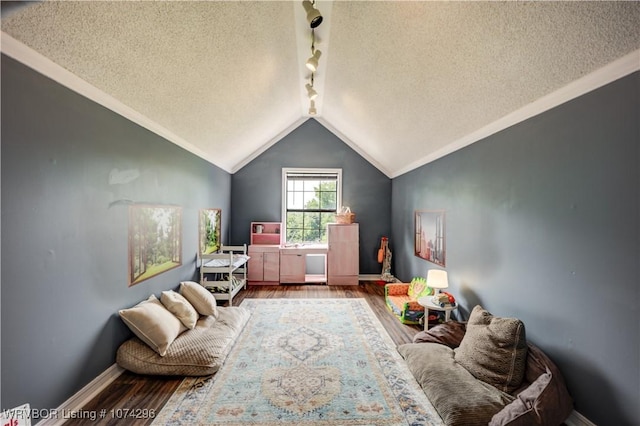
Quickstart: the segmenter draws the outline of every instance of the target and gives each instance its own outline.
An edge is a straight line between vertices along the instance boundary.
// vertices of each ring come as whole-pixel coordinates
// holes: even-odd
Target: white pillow
[[[178,318],[165,308],[155,295],[151,295],[148,299],[131,308],[119,310],[119,315],[132,332],[160,355],[164,356],[171,344],[179,334],[187,329]]]
[[[163,291],[161,297],[161,303],[185,325],[189,330],[194,328],[199,317],[198,313],[195,309],[184,296],[172,290],[168,291]]]
[[[201,315],[212,315],[217,318],[218,315],[216,299],[208,290],[198,283],[190,281],[180,282],[180,294],[182,294]]]

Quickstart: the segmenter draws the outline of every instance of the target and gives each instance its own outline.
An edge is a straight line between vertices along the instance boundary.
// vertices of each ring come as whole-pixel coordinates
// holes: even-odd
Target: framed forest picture
[[[199,253],[202,255],[217,252],[221,246],[221,209],[213,208],[209,208],[207,209],[201,209],[199,216]]]
[[[415,255],[428,261],[444,267],[446,254],[445,245],[445,210],[419,210],[415,212]]]
[[[129,287],[152,277],[182,265],[182,208],[175,206],[151,205],[131,205],[129,211]]]

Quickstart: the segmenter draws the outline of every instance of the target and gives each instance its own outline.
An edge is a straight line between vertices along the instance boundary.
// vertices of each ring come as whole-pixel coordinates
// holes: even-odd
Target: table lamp
[[[434,294],[432,298],[433,302],[440,304],[437,301],[437,294],[441,288],[442,289],[448,288],[448,283],[447,272],[443,270],[432,270],[434,269],[428,271],[427,278],[427,285],[434,289]]]

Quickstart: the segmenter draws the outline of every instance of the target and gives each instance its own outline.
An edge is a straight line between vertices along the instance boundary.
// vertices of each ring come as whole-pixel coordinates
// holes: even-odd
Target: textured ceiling
[[[622,61],[622,75],[640,68],[640,2],[406,2],[316,1],[325,21],[316,31],[317,47],[322,53],[314,87],[319,91],[317,120],[392,178],[498,130],[514,114],[607,67]],[[300,1],[230,2],[153,1],[37,2],[13,8],[3,2],[2,29],[2,51],[90,97],[107,99],[104,104],[226,170],[233,173],[307,119],[305,58],[310,55],[310,35]]]

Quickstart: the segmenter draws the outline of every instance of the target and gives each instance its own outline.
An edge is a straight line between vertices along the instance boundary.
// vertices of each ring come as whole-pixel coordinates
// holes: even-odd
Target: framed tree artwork
[[[206,209],[201,209],[199,216],[199,251],[200,255],[213,253],[218,251],[221,246],[221,209],[213,208]]]
[[[129,287],[152,277],[180,266],[182,262],[182,208],[175,206],[149,205],[131,205],[129,211]]]
[[[445,210],[419,210],[415,212],[415,255],[426,260],[441,266],[445,266],[446,251],[445,242]]]

